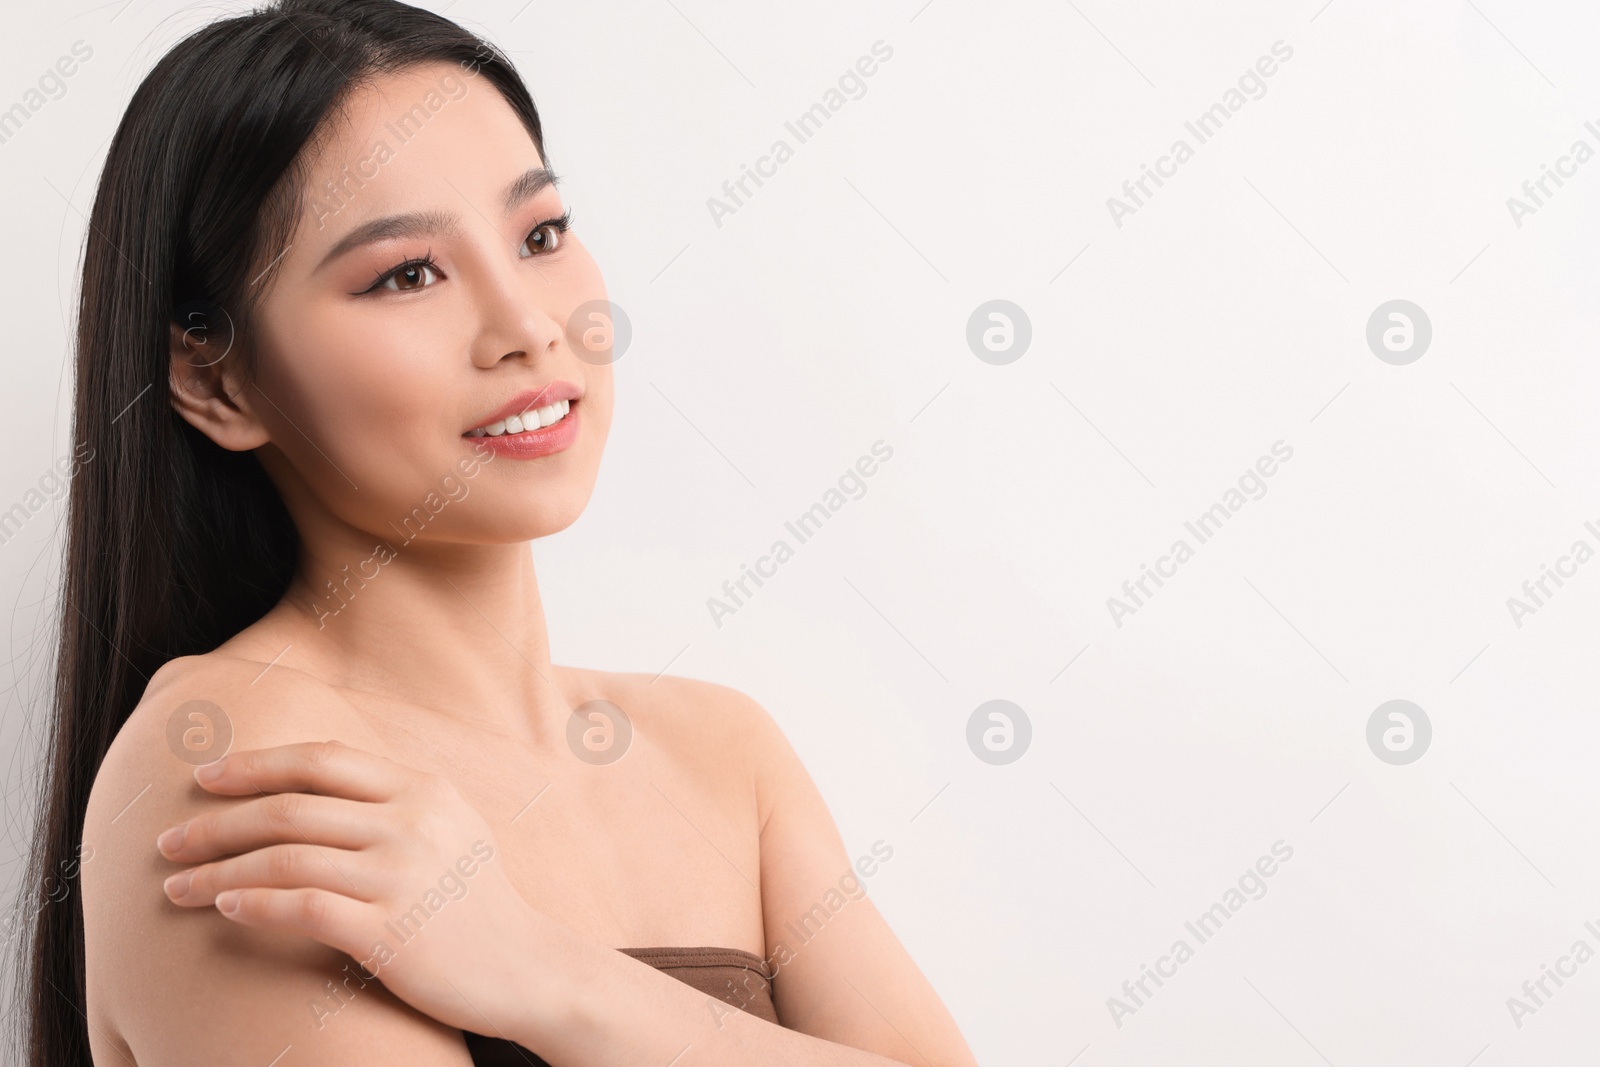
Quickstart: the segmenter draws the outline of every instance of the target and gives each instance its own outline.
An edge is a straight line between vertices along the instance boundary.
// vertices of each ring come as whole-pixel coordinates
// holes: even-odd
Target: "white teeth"
[[[549,426],[562,419],[570,411],[570,400],[562,400],[544,407],[530,410],[468,433],[468,437],[496,436],[524,432]]]

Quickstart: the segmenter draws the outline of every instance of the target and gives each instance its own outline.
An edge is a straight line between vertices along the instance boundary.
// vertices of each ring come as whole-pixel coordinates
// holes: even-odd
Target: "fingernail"
[[[194,774],[197,780],[202,783],[209,783],[214,781],[222,775],[223,771],[222,761],[219,760],[211,763],[198,766],[195,770]]]
[[[168,896],[175,900],[187,894],[191,883],[191,870],[172,875],[164,881],[164,888]]]
[[[231,890],[218,894],[215,902],[218,909],[225,914],[232,916],[238,909],[241,892],[237,890]]]
[[[159,850],[165,853],[173,852],[179,849],[185,840],[188,823],[183,823],[178,826],[170,828],[162,833],[157,839],[156,843]]]

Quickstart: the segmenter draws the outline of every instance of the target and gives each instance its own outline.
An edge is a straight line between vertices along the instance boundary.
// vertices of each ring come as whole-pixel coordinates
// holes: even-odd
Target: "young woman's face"
[[[302,526],[321,514],[395,543],[414,535],[433,541],[504,543],[559,531],[576,519],[591,494],[611,419],[612,395],[606,292],[599,270],[575,233],[560,231],[563,202],[523,124],[487,78],[452,64],[429,64],[383,77],[355,93],[307,155],[304,205],[295,234],[262,283],[268,285],[251,337],[257,353],[252,405],[272,438],[259,454]],[[498,420],[505,408],[546,408],[540,428],[477,438],[470,433]]]

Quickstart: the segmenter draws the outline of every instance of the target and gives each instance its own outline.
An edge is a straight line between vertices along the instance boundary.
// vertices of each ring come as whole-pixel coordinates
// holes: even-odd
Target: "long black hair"
[[[453,62],[466,76],[485,77],[517,113],[544,158],[540,116],[506,55],[448,19],[392,0],[281,0],[247,14],[212,23],[187,37],[163,57],[136,90],[110,145],[89,221],[78,307],[72,437],[79,463],[70,488],[55,676],[24,913],[37,890],[75,874],[87,801],[100,764],[154,671],[171,658],[208,652],[265,614],[284,594],[298,561],[299,539],[284,504],[253,453],[225,451],[182,419],[168,402],[170,324],[202,329],[250,374],[250,316],[279,250],[286,248],[302,205],[305,147],[354,87],[418,63]],[[37,906],[21,948],[23,1062],[35,1067],[92,1067],[86,1018],[84,925],[80,893],[51,894]]]

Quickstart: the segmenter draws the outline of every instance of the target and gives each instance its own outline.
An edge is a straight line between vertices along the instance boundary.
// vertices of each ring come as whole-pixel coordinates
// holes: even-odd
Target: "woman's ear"
[[[169,397],[172,407],[187,421],[220,446],[231,451],[248,451],[271,440],[245,394],[240,355],[232,351],[234,339],[231,321],[224,329],[214,329],[201,312],[191,311],[169,323],[169,346],[170,360]]]

